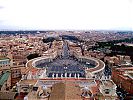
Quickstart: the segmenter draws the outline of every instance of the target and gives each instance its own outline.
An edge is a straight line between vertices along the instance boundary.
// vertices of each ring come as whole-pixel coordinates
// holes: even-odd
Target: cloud
[[[131,4],[130,0],[2,0],[4,1],[0,3],[4,7],[0,12],[0,20],[3,20],[7,22],[0,24],[0,28],[3,28],[3,26],[14,26],[14,28],[19,28],[17,27],[25,28],[36,29],[34,28],[45,29],[110,29],[119,27],[123,28],[124,27],[130,28],[132,23],[131,22],[131,12],[133,12],[133,9],[131,8]]]
[[[5,7],[1,6],[0,5],[0,9],[3,9]]]

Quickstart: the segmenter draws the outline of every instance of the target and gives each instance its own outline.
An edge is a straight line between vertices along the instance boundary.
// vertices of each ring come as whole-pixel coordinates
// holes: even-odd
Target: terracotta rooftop
[[[82,100],[81,97],[81,92],[79,87],[77,86],[79,85],[77,85],[72,82],[66,82],[64,83],[58,83],[53,85],[51,95],[49,100]]]
[[[99,92],[99,88],[96,86],[92,86],[91,88],[90,86],[92,94],[95,95]]]
[[[133,67],[119,67],[121,68],[117,68],[115,69],[122,70],[133,70]]]
[[[103,81],[99,83],[102,84],[102,83],[106,86],[111,87],[115,84],[111,81],[109,80],[104,81],[106,80],[101,80]]]
[[[17,94],[16,92],[0,92],[0,100],[14,100]]]
[[[0,55],[0,60],[10,59],[7,57],[1,57]]]
[[[30,68],[34,68],[32,66],[32,62],[34,61],[30,60],[27,64],[27,67],[26,68],[22,70],[22,74],[26,74],[32,69]]]
[[[30,85],[28,84],[35,85],[37,81],[37,80],[22,80],[22,82],[21,80],[19,84]]]
[[[133,78],[133,73],[128,73],[132,78]]]

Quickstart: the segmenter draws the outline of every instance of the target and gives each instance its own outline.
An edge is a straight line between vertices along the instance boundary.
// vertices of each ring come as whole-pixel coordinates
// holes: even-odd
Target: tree
[[[48,37],[48,38],[41,40],[45,43],[52,42],[56,39],[53,37]]]
[[[35,58],[40,57],[39,54],[35,53],[33,54],[31,54],[27,56],[27,59],[30,60]]]

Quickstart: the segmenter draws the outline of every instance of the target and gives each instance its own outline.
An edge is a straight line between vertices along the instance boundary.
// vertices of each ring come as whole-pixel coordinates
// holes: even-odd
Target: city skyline
[[[133,19],[132,21],[133,13],[132,15],[133,9],[133,4],[132,0],[93,0],[87,1],[89,0],[83,0],[85,1],[79,0],[58,0],[54,1],[50,0],[1,0],[0,3],[0,30],[92,30],[133,30]]]

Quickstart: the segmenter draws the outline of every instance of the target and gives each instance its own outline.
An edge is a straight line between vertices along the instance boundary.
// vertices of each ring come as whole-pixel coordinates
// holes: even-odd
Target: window
[[[105,90],[105,94],[109,94],[110,93],[110,89],[105,89],[104,92]]]

